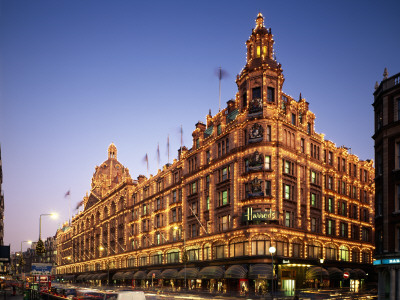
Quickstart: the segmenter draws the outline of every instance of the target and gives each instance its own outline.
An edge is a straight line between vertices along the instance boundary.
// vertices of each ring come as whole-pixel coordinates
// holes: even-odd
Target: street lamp
[[[23,243],[33,244],[31,243],[33,242],[29,240],[27,241],[21,241],[20,255],[22,256],[20,256],[21,264],[20,262],[21,268],[21,274],[22,272],[22,264],[23,258],[22,247]]]
[[[110,262],[106,261],[107,273],[107,287],[109,284],[109,263]],[[105,249],[102,245],[100,246],[99,247],[99,251],[101,251],[101,252],[105,250]]]
[[[324,261],[324,259],[322,258],[319,259],[321,266],[320,264],[321,270],[321,278],[320,276],[321,280],[321,284],[320,282],[321,289],[322,287],[322,281],[323,283],[322,279],[323,281],[322,274],[323,270],[322,265]]]
[[[271,254],[272,258],[271,262],[272,260],[272,290],[271,288],[272,294],[272,300],[274,296],[274,272],[275,274],[274,269],[274,262],[273,255],[276,251],[276,248],[272,246],[270,248],[269,246],[269,251]]]
[[[40,214],[39,225],[39,240],[41,240],[41,220],[42,216],[50,216],[54,219],[55,219],[59,216],[58,215],[57,213],[48,213],[46,214]]]
[[[183,247],[182,260],[184,264],[184,281],[185,289],[187,288],[186,277],[186,264],[188,259],[186,250],[185,245],[185,230],[183,230]],[[179,228],[178,226],[174,226],[174,230],[178,230]]]

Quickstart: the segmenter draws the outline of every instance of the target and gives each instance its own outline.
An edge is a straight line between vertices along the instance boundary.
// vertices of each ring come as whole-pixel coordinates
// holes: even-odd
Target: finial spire
[[[256,19],[256,28],[260,27],[264,27],[264,18],[261,12],[259,12]]]
[[[299,101],[302,100],[302,95],[300,91],[299,100]]]
[[[378,89],[379,85],[377,81],[376,80],[375,86],[375,90]]]
[[[383,75],[384,79],[387,79],[389,74],[387,68],[385,67]]]

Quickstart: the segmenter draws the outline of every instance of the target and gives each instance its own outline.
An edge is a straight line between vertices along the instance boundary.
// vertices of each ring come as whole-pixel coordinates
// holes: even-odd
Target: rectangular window
[[[266,130],[267,128],[266,133],[266,135],[267,141],[271,141],[271,125],[267,125]]]
[[[275,93],[274,91],[275,89],[271,87],[268,87],[267,90],[267,101],[270,102],[274,102],[275,100]]]
[[[264,163],[264,167],[266,170],[270,170],[271,168],[271,157],[270,155],[266,155],[265,158]]]
[[[291,120],[292,125],[296,125],[296,114],[292,113]]]
[[[288,227],[292,227],[291,216],[291,212],[285,212],[285,226]]]
[[[328,219],[327,222],[327,234],[329,235],[333,235],[334,231],[334,227],[333,220]]]
[[[311,179],[311,183],[316,184],[317,184],[317,175],[315,171],[310,171],[311,175],[310,173],[311,177],[310,175]]]
[[[311,193],[310,198],[310,205],[313,207],[317,207],[317,195],[315,193]]]
[[[290,185],[288,185],[284,184],[284,198],[288,200],[292,199],[291,198],[291,189]]]
[[[210,162],[211,157],[209,149],[207,152],[206,150],[206,163],[209,164]]]
[[[329,213],[333,213],[334,211],[334,205],[333,198],[329,197],[327,201],[327,210]]]
[[[267,181],[269,180],[265,181],[265,195],[267,196],[271,196],[271,181]]]
[[[304,153],[305,153],[305,142],[304,138],[301,138],[301,143],[300,144],[301,148],[301,152]]]
[[[332,166],[333,164],[333,154],[330,150],[328,153],[328,164]]]
[[[218,194],[219,198],[218,199],[218,206],[221,206],[229,204],[230,201],[229,196],[229,190],[223,190],[225,191],[220,191]]]
[[[210,187],[210,175],[207,175],[205,181],[206,179],[206,189],[209,189]]]
[[[311,231],[313,232],[317,232],[317,222],[316,218],[311,218]]]
[[[224,231],[229,229],[230,217],[230,215],[226,215],[226,216],[219,217],[219,222],[220,220],[219,225],[220,231]]]
[[[209,210],[210,208],[210,199],[209,194],[206,199],[206,210]]]
[[[261,87],[256,87],[252,89],[252,99],[260,99],[261,97]]]
[[[226,167],[222,169],[221,176],[221,181],[226,181],[224,180],[228,179],[228,167]]]
[[[242,98],[242,104],[244,110],[247,106],[247,93],[245,93],[247,92],[243,93]]]

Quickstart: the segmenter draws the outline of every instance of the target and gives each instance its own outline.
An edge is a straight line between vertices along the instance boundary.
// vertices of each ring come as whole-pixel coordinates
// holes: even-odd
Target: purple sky
[[[0,9],[0,55],[0,139],[3,163],[5,206],[5,244],[11,244],[13,251],[18,251],[22,240],[38,240],[39,214],[57,211],[61,217],[56,221],[46,217],[42,221],[42,237],[54,235],[61,223],[68,219],[68,202],[63,195],[71,189],[71,211],[89,189],[94,168],[107,159],[107,148],[112,141],[118,147],[118,160],[129,169],[133,178],[146,173],[143,157],[148,153],[151,174],[157,171],[156,150],[160,142],[161,164],[167,163],[166,140],[170,134],[171,157],[176,157],[180,143],[179,128],[182,123],[184,134],[184,144],[191,148],[191,134],[197,121],[204,121],[210,107],[214,115],[218,109],[218,82],[214,71],[219,65],[231,75],[222,82],[222,104],[236,95],[235,78],[245,64],[245,42],[251,33],[258,11],[263,12],[266,27],[271,27],[274,35],[276,56],[283,68],[285,80],[283,91],[298,99],[300,91],[310,104],[310,110],[316,114],[316,130],[323,133],[338,146],[345,145],[362,159],[373,158],[373,113],[372,106],[375,81],[381,81],[384,67],[388,68],[390,75],[400,72],[399,1],[142,1],[60,0],[36,1],[2,0]]]

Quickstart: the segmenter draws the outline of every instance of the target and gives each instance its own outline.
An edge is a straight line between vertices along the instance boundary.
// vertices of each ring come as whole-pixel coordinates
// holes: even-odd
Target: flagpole
[[[158,142],[157,151],[157,169],[161,168],[160,167],[160,155],[159,144]]]
[[[167,150],[168,160],[168,165],[170,162],[169,156],[170,152],[169,145],[170,147],[169,142],[169,135],[168,133],[167,142]]]
[[[222,70],[220,66],[219,69],[219,110],[220,112],[221,104],[221,84]]]

